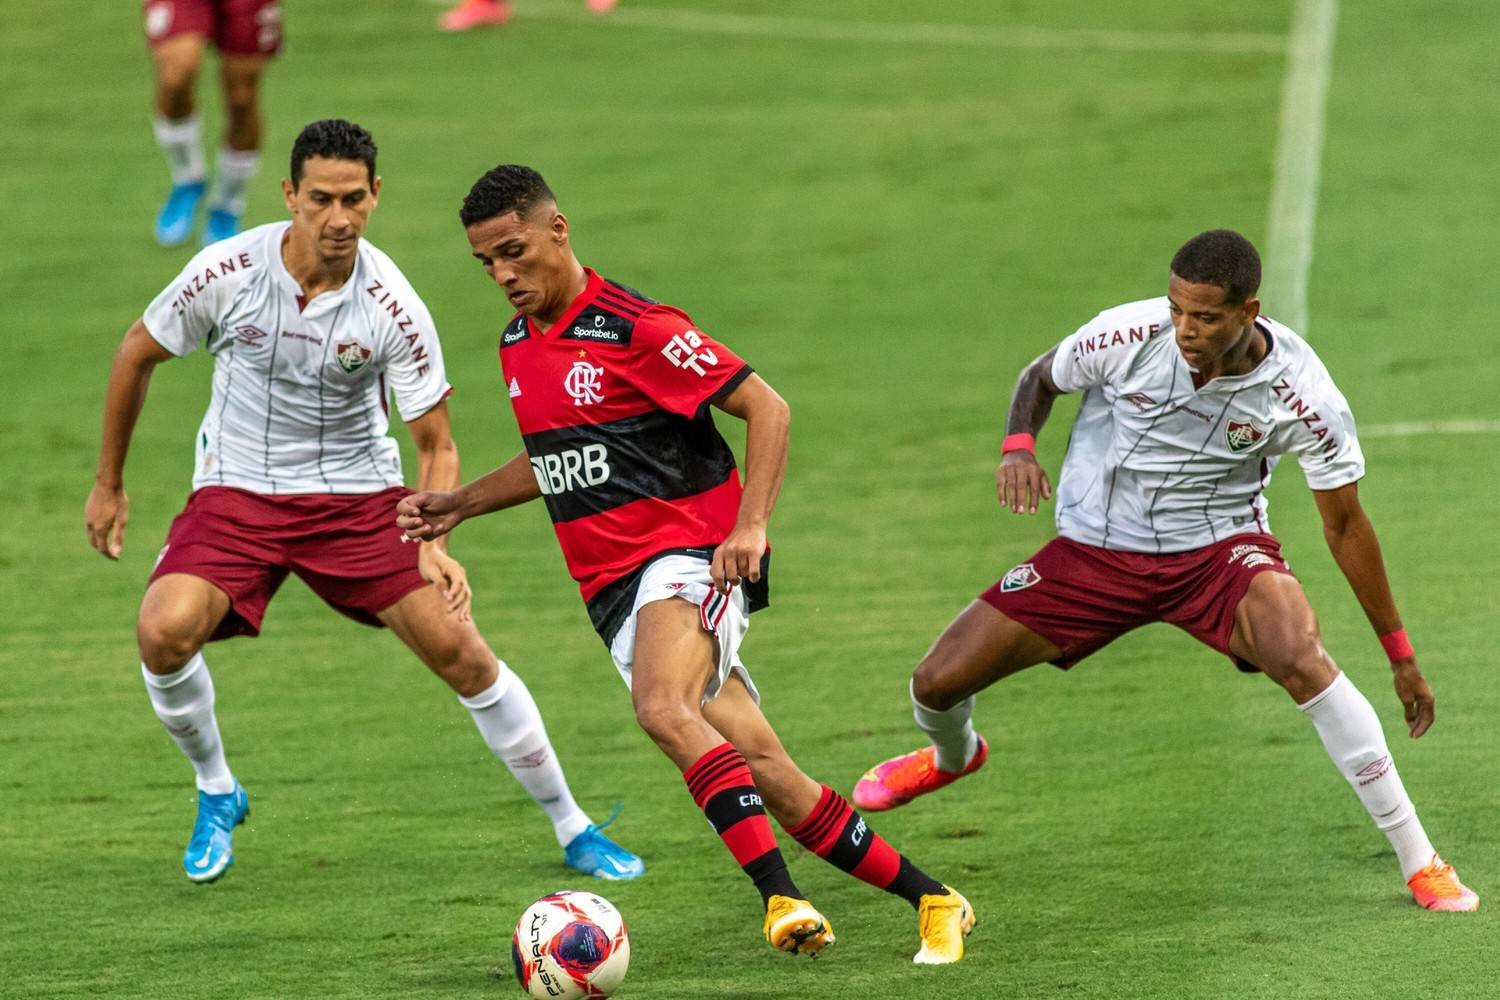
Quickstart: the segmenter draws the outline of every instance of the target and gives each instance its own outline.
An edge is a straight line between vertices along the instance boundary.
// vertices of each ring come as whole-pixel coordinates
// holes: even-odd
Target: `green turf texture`
[[[872,762],[915,746],[905,680],[927,643],[971,597],[1051,535],[1051,519],[1002,516],[991,492],[1002,415],[1017,368],[1103,307],[1163,292],[1171,250],[1198,229],[1232,225],[1263,241],[1284,59],[1275,53],[1042,50],[740,38],[520,15],[506,30],[442,37],[419,0],[288,0],[286,52],[267,77],[268,160],[251,198],[249,222],[282,217],[276,186],[292,136],[309,119],[337,114],[363,122],[379,139],[385,190],[368,235],[398,261],[437,317],[456,394],[450,405],[468,474],[486,471],[519,445],[493,353],[506,305],[469,257],[455,211],[472,178],[497,161],[534,163],[559,192],[583,261],[687,310],[756,366],[793,406],[791,468],[774,522],[774,608],[757,618],[744,650],[785,743],[809,772],[845,791]],[[207,889],[187,883],[178,862],[192,819],[191,774],[151,713],[136,667],[133,616],[155,553],[189,488],[192,435],[209,389],[202,355],[159,369],[129,460],[131,522],[119,566],[88,549],[80,521],[95,462],[103,383],[117,338],[188,256],[150,243],[166,175],[147,128],[150,81],[133,2],[8,9],[0,83],[4,409],[0,422],[11,514],[0,570],[0,997],[486,997],[520,995],[504,978],[511,923],[533,897],[584,881],[564,870],[546,823],[481,744],[465,711],[394,639],[339,619],[293,580],[273,604],[263,638],[209,649],[229,758],[254,802],[228,877]],[[961,966],[914,968],[915,918],[906,907],[789,846],[792,873],[832,920],[840,942],[818,963],[774,953],[761,941],[758,899],[695,809],[676,772],[633,725],[627,696],[588,624],[539,504],[463,527],[453,545],[475,582],[480,627],[535,691],[579,798],[597,818],[624,799],[618,837],[648,860],[645,880],[601,888],[630,922],[635,956],[620,998],[1330,998],[1479,996],[1497,971],[1492,915],[1429,915],[1413,907],[1386,846],[1286,695],[1164,625],[1130,635],[1066,676],[1040,667],[983,694],[976,715],[993,757],[980,775],[873,824],[921,866],[964,890],[981,917]],[[1476,4],[1344,4],[1332,82],[1308,332],[1364,424],[1499,415],[1500,371],[1487,347],[1497,308],[1492,237],[1496,21]],[[1321,614],[1328,647],[1379,710],[1405,781],[1433,838],[1487,901],[1500,889],[1491,636],[1500,564],[1493,527],[1496,435],[1368,439],[1362,496],[1380,532],[1401,609],[1438,698],[1436,728],[1409,742],[1377,643],[1328,556],[1295,462],[1273,487],[1272,522]],[[657,7],[875,22],[1284,34],[1293,6],[1280,0],[872,5],[851,1],[651,0]],[[1055,478],[1073,406],[1061,405],[1039,446]],[[219,120],[211,72],[202,91],[209,122]]]

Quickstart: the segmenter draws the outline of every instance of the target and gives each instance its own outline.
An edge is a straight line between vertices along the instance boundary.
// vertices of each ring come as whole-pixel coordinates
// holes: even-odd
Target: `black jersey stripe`
[[[690,419],[660,409],[600,424],[585,424],[522,435],[552,521],[567,522],[598,514],[643,498],[673,500],[702,493],[725,482],[735,470],[734,455],[708,416]]]

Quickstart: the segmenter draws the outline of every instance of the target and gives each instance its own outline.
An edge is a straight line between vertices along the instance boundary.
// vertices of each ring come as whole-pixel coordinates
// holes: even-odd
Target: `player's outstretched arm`
[[[115,356],[108,379],[103,414],[103,429],[95,481],[86,502],[85,523],[90,543],[99,552],[112,560],[118,560],[122,550],[124,529],[128,520],[128,500],[123,483],[123,469],[134,427],[144,402],[150,378],[155,366],[174,356],[153,339],[141,320],[137,320],[126,333]]]
[[[767,547],[768,522],[784,479],[789,439],[790,409],[786,401],[759,376],[752,374],[715,404],[725,412],[746,421],[745,482],[736,522],[728,537],[716,548],[711,564],[711,575],[718,590],[726,594],[743,579],[759,582],[761,562]]]
[[[1381,551],[1373,526],[1359,502],[1357,484],[1352,483],[1336,489],[1314,492],[1328,546],[1371,624],[1389,650],[1395,689],[1402,704],[1411,737],[1417,738],[1427,731],[1434,721],[1434,697],[1418,666],[1405,634],[1392,594]]]
[[[400,500],[397,510],[397,524],[409,538],[430,541],[451,532],[463,520],[510,507],[538,498],[541,493],[527,453],[523,450],[516,457],[492,472],[455,490],[445,491],[420,491]]]
[[[1021,373],[1013,393],[1006,425],[1006,444],[1002,450],[1002,459],[996,474],[997,494],[1000,505],[1017,514],[1036,513],[1040,501],[1051,497],[1050,480],[1035,459],[1034,441],[1048,417],[1054,400],[1062,392],[1054,383],[1050,374],[1056,347],[1031,362]]]

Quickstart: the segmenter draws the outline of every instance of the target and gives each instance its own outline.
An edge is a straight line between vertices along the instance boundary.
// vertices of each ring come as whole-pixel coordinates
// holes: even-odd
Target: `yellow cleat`
[[[815,957],[827,946],[835,943],[835,935],[825,919],[807,900],[778,895],[773,895],[768,902],[764,926],[764,934],[768,942],[778,950]]]
[[[919,964],[948,964],[958,962],[964,956],[964,938],[970,933],[976,921],[973,909],[965,898],[952,888],[948,888],[948,895],[922,895],[919,905],[919,932],[923,945],[912,961]]]

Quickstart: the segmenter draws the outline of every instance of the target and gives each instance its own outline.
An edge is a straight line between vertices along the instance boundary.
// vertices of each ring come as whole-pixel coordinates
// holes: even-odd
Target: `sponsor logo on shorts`
[[[340,367],[346,372],[352,374],[364,366],[372,356],[372,351],[353,340],[339,342],[335,344],[335,357]]]
[[[1231,451],[1240,452],[1249,449],[1264,437],[1265,432],[1250,422],[1237,422],[1232,420],[1227,422],[1226,431],[1226,442]]]
[[[1010,592],[1025,589],[1041,581],[1042,578],[1031,563],[1023,563],[1006,573],[1001,582],[1001,592]]]
[[[168,0],[162,0],[150,4],[145,10],[145,28],[148,38],[155,40],[163,36],[170,29],[173,19],[173,4]]]
[[[1238,562],[1246,569],[1261,566],[1279,566],[1279,560],[1259,545],[1249,544],[1236,545],[1231,551],[1228,560],[1228,564],[1232,565]]]
[[[605,370],[602,366],[595,366],[585,360],[574,361],[574,365],[564,378],[564,388],[573,398],[575,406],[592,405],[603,401],[601,380]]]
[[[1389,755],[1383,755],[1356,772],[1359,786],[1364,786],[1374,782],[1388,773],[1391,769],[1391,761]]]

